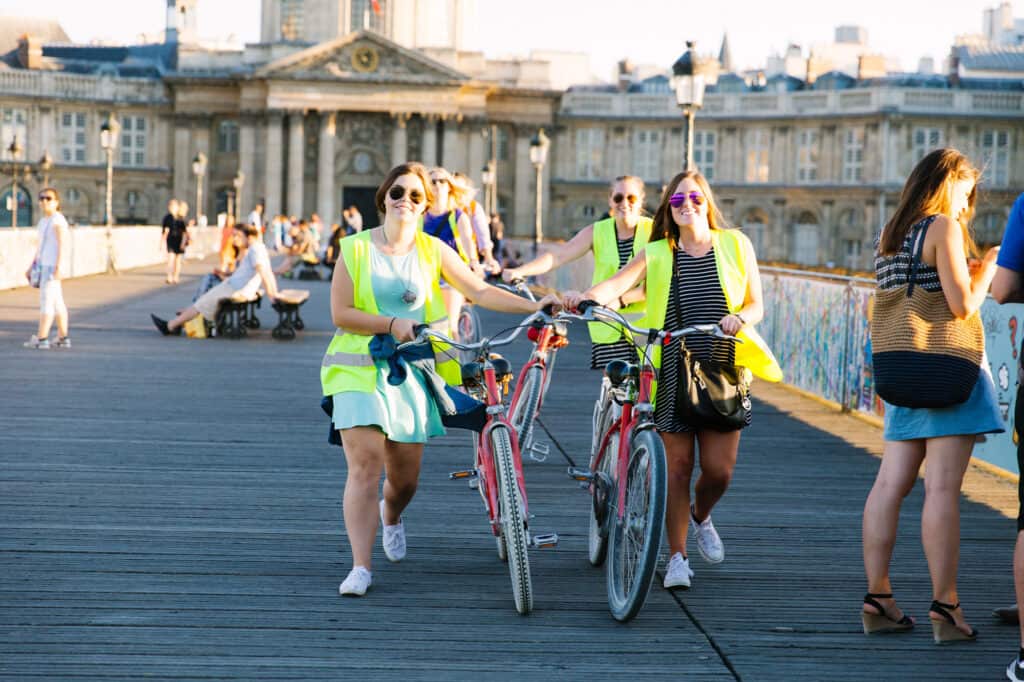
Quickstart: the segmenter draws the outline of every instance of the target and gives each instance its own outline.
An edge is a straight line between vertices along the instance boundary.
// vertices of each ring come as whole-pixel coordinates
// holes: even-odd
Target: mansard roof
[[[397,82],[434,85],[452,84],[470,80],[468,76],[417,51],[403,47],[369,30],[362,30],[326,43],[319,44],[267,64],[257,69],[252,76],[266,79],[352,81],[359,82]],[[364,63],[357,63],[362,56]]]

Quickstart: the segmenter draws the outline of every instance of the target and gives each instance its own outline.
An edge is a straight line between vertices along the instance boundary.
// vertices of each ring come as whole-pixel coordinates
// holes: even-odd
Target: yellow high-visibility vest
[[[321,377],[323,395],[332,395],[340,392],[351,391],[371,393],[376,390],[377,371],[369,350],[372,335],[362,335],[338,329],[331,341],[322,362]],[[372,287],[371,256],[371,231],[367,230],[340,240],[341,256],[353,283],[354,308],[376,315],[379,311]],[[425,303],[425,319],[430,328],[446,334],[451,332],[439,283],[441,275],[441,241],[418,230],[415,241],[421,271],[424,275],[427,292]],[[449,385],[461,385],[461,369],[455,353],[447,344],[432,342],[435,353],[437,371]]]
[[[594,223],[592,237],[592,248],[594,255],[594,272],[592,284],[596,284],[610,278],[620,270],[617,243],[617,236],[614,218],[608,218]],[[589,323],[590,336],[593,343],[612,343],[618,340],[623,332],[618,326],[599,322]],[[634,257],[643,250],[649,240],[653,222],[650,218],[640,217],[635,229],[632,253]],[[634,324],[638,324],[645,310],[645,303],[641,301],[629,305],[617,311]]]
[[[718,276],[730,314],[742,310],[747,289],[749,275],[746,262],[748,239],[742,232],[732,229],[712,229],[711,233]],[[664,326],[674,265],[674,255],[667,240],[658,240],[647,245],[645,249],[646,267],[646,311],[645,326],[658,329]],[[743,342],[735,344],[735,365],[746,367],[756,376],[771,382],[781,381],[783,377],[781,368],[765,342],[751,325],[745,325],[736,336]],[[651,348],[652,363],[656,370],[660,370],[662,346],[658,344]],[[656,381],[652,391],[652,403],[656,395]]]

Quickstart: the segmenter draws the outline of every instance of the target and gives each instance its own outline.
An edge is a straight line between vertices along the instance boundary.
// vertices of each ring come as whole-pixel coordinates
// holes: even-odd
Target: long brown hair
[[[425,202],[424,207],[428,206],[434,201],[434,196],[428,173],[425,167],[417,162],[406,162],[391,169],[385,177],[375,193],[375,205],[378,211],[382,215],[386,214],[385,198],[391,187],[400,176],[411,175],[419,178],[424,188]]]
[[[969,227],[974,214],[977,194],[977,183],[982,173],[960,152],[951,148],[942,148],[930,152],[914,167],[903,188],[896,210],[883,229],[878,251],[882,255],[895,254],[901,249],[909,231],[915,224],[927,217],[938,214],[946,215],[958,221],[962,229],[965,251],[970,258],[976,256],[978,251]],[[968,209],[960,216],[951,216],[952,185],[959,180],[972,180],[975,184],[968,197]]]
[[[679,227],[675,222],[672,216],[669,200],[679,183],[686,179],[692,179],[699,187],[707,202],[708,209],[707,213],[708,223],[711,229],[729,229],[718,207],[706,178],[699,171],[689,170],[680,173],[673,177],[665,187],[658,207],[653,219],[651,242],[666,238],[673,251],[678,248],[679,234]]]

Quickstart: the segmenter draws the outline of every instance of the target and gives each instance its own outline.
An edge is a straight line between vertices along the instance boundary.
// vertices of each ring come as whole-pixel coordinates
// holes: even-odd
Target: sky
[[[526,55],[532,47],[589,53],[594,74],[610,81],[618,60],[628,56],[634,63],[670,66],[685,49],[686,40],[696,40],[699,52],[717,54],[724,32],[728,33],[734,64],[737,68],[761,68],[769,54],[782,52],[790,42],[808,46],[832,41],[836,25],[856,24],[867,28],[870,47],[878,53],[897,57],[903,70],[915,70],[921,56],[931,56],[939,70],[956,34],[981,32],[983,9],[996,5],[998,0],[962,0],[938,4],[933,0],[864,0],[836,3],[819,0],[717,0],[701,3],[678,0],[631,0],[621,3],[587,0],[478,0],[478,17],[467,47],[484,51],[488,56]],[[155,34],[163,29],[166,3],[162,0],[0,0],[0,13],[57,17],[75,42],[105,41],[134,42],[141,33]],[[200,35],[211,38],[233,38],[242,43],[259,41],[259,0],[200,0],[199,13]],[[1023,6],[1014,13],[1024,15]]]

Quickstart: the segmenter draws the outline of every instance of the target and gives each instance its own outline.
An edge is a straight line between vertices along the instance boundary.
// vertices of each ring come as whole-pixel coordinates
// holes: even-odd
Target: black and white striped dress
[[[603,370],[608,363],[614,360],[621,360],[629,362],[636,362],[637,354],[635,346],[629,341],[621,337],[618,341],[607,343],[593,343],[591,369]],[[619,260],[619,270],[633,258],[634,236],[626,239],[617,239],[617,248]]]
[[[671,331],[695,324],[716,324],[730,312],[719,280],[713,247],[705,256],[696,258],[686,254],[681,248],[675,251],[674,266],[665,318],[664,329]],[[664,348],[658,380],[655,420],[657,430],[663,432],[693,432],[696,428],[679,420],[675,408],[681,338],[677,338]],[[687,349],[699,359],[709,359],[721,364],[734,365],[735,351],[733,342],[702,335],[692,335],[685,338]]]

